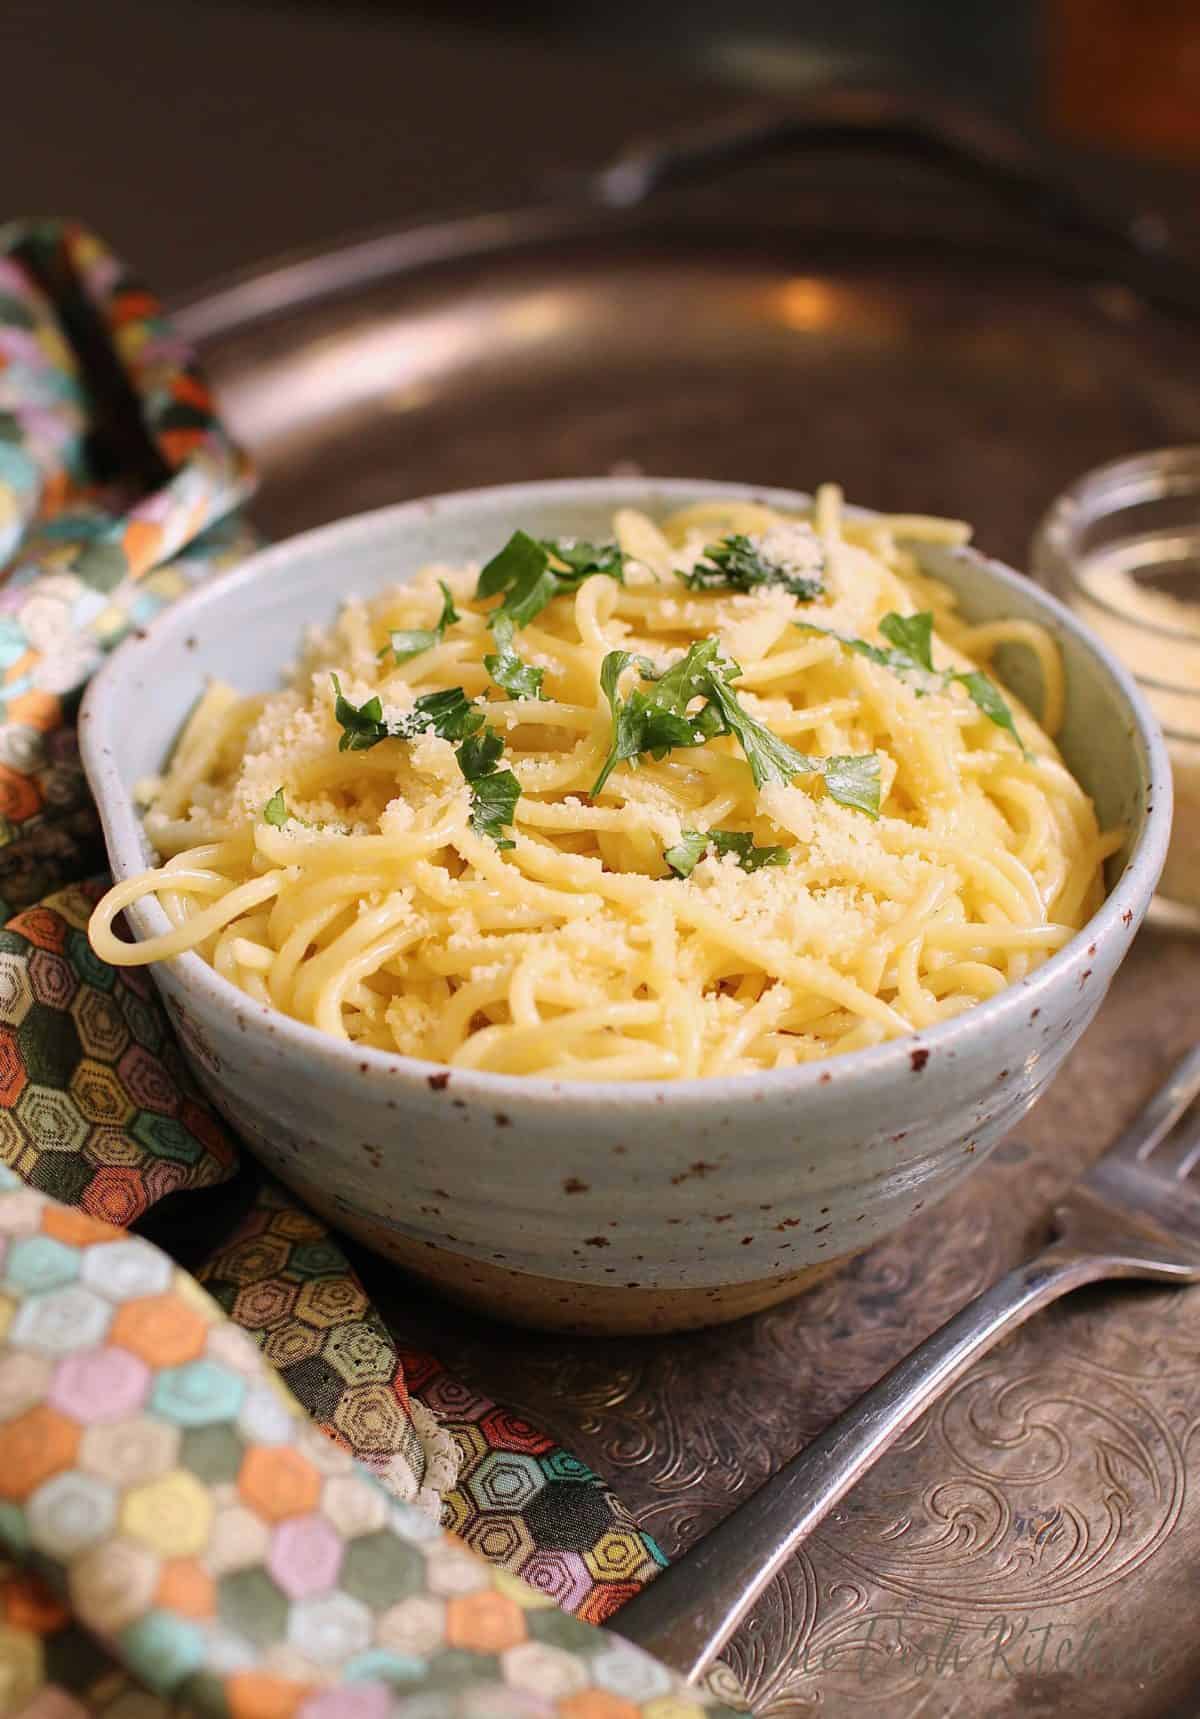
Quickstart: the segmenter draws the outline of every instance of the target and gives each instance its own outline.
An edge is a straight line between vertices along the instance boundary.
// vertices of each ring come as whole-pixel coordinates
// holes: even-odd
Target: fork
[[[1045,1249],[998,1280],[926,1339],[752,1496],[621,1610],[612,1622],[619,1633],[654,1654],[692,1683],[704,1673],[793,1551],[903,1431],[981,1355],[1042,1307],[1079,1286],[1106,1279],[1137,1278],[1178,1285],[1200,1281],[1200,1189],[1184,1185],[1200,1159],[1200,1113],[1173,1132],[1200,1092],[1199,1044],[1186,1055],[1117,1142],[1072,1186],[1054,1211],[1055,1237]]]

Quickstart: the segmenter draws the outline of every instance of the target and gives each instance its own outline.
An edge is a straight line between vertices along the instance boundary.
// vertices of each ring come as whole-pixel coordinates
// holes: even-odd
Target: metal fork
[[[613,1620],[615,1629],[694,1682],[705,1672],[788,1557],[896,1438],[983,1353],[1044,1305],[1082,1285],[1109,1278],[1142,1278],[1180,1285],[1200,1281],[1200,1189],[1183,1185],[1200,1160],[1200,1114],[1172,1133],[1200,1092],[1200,1044],[1176,1068],[1127,1130],[1054,1208],[1056,1237],[1043,1251],[1006,1274],[925,1340],[779,1472],[624,1608]]]

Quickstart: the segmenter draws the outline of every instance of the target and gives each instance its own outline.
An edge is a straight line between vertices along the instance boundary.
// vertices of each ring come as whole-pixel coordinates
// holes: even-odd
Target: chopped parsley
[[[679,575],[691,590],[725,589],[741,592],[749,592],[769,587],[782,587],[800,601],[809,602],[823,594],[824,586],[819,578],[791,573],[786,565],[769,558],[745,534],[733,534],[705,547],[703,554],[708,559],[697,562],[692,571]]]
[[[430,649],[441,641],[448,627],[462,619],[454,606],[452,594],[444,581],[439,580],[438,584],[443,596],[443,605],[439,619],[433,629],[392,630],[389,643],[378,652],[380,660],[391,652],[394,662],[398,665]]]
[[[741,747],[758,788],[768,783],[786,784],[799,774],[820,773],[831,797],[874,818],[879,812],[880,768],[877,754],[817,758],[798,752],[745,711],[729,683],[741,674],[737,665],[722,659],[718,640],[710,638],[692,645],[682,660],[660,676],[649,694],[637,689],[623,700],[617,692],[620,677],[633,659],[624,651],[609,652],[602,665],[601,684],[613,713],[613,733],[609,752],[591,794],[599,794],[617,762],[632,760],[645,752],[659,759],[673,749],[697,746],[720,734],[733,734]],[[687,705],[699,696],[707,700],[698,712],[687,714]]]
[[[711,678],[711,696],[722,718],[725,730],[735,735],[749,763],[756,787],[760,788],[769,783],[787,784],[798,774],[809,772],[818,767],[807,755],[799,753],[752,716],[741,706],[732,688],[721,675]]]
[[[472,781],[488,775],[495,771],[504,751],[504,741],[497,731],[488,726],[480,733],[466,737],[456,752],[456,758],[465,779]]]
[[[872,819],[878,819],[880,803],[880,764],[877,752],[859,755],[831,755],[822,759],[809,759],[810,766],[822,774],[826,790],[835,801],[862,812]]]
[[[880,766],[877,753],[816,757],[796,751],[742,708],[728,682],[718,673],[711,677],[712,695],[728,730],[736,736],[748,761],[757,788],[770,783],[786,785],[798,774],[820,774],[832,799],[858,810],[874,819],[879,816]]]
[[[729,853],[735,854],[741,870],[750,872],[769,866],[787,865],[789,861],[789,850],[783,846],[755,846],[751,833],[715,830],[710,833],[713,846],[719,856]]]
[[[353,704],[343,695],[338,675],[333,674],[331,678],[335,693],[334,718],[343,730],[339,740],[339,751],[352,751],[367,750],[387,738],[391,732],[383,717],[381,700],[377,694],[358,707]]]
[[[961,685],[977,708],[997,726],[1009,734],[1027,759],[1031,757],[1020,738],[1010,709],[994,682],[982,671],[935,671],[932,659],[933,614],[929,610],[905,617],[893,611],[885,615],[879,623],[879,631],[892,647],[886,650],[865,640],[849,637],[803,622],[792,623],[801,629],[834,638],[848,649],[904,677],[916,676],[915,692],[922,697],[930,688],[924,682],[931,676],[939,684],[932,690],[944,690],[954,682]]]
[[[664,851],[663,858],[672,871],[681,878],[688,877],[708,849],[711,838],[710,833],[683,829],[679,842]]]
[[[512,849],[515,845],[513,840],[502,835],[503,828],[512,824],[516,803],[521,793],[520,783],[510,769],[491,773],[471,780],[471,826],[479,835],[491,838],[499,849]]]
[[[331,677],[335,693],[334,717],[342,729],[338,751],[367,751],[387,738],[411,739],[422,733],[431,732],[451,741],[457,741],[477,731],[485,721],[483,715],[474,709],[461,687],[422,694],[397,721],[389,724],[384,718],[380,697],[376,695],[358,707],[344,697],[338,676],[334,673]]]
[[[890,612],[880,621],[880,631],[892,647],[886,649],[862,639],[845,635],[807,622],[798,621],[793,623],[799,630],[835,639],[847,649],[899,674],[917,676],[917,692],[923,695],[922,677],[937,674],[933,667],[931,649],[933,618],[931,611],[909,617]]]
[[[583,580],[594,575],[607,575],[623,583],[625,556],[615,544],[597,545],[577,540],[538,540],[517,529],[504,546],[481,570],[476,589],[477,599],[500,595],[503,599],[491,618],[493,629],[500,615],[507,617],[515,629],[528,625],[555,596],[576,590]]]
[[[281,828],[288,822],[291,816],[286,805],[283,787],[279,786],[263,806],[262,811],[263,820],[272,827]]]
[[[751,833],[715,830],[706,832],[684,830],[680,842],[665,851],[663,856],[670,868],[681,878],[688,877],[710,847],[720,856],[733,852],[742,871],[752,872],[767,866],[781,866],[789,863],[789,850],[783,846],[755,846]]]
[[[615,543],[594,544],[585,540],[565,539],[542,540],[542,546],[569,570],[570,579],[576,586],[582,579],[598,574],[614,577],[623,584],[625,555]],[[567,576],[559,572],[558,577],[565,582]]]
[[[880,631],[892,647],[892,651],[886,653],[890,666],[905,667],[915,666],[929,673],[935,672],[932,658],[933,612],[926,611],[910,616],[903,616],[893,611],[884,616],[880,624]]]
[[[693,644],[680,661],[664,671],[650,676],[656,683],[652,699],[657,706],[682,715],[691,701],[698,697],[710,696],[710,677],[717,667],[729,668],[736,676],[736,665],[722,663],[719,641],[709,638]],[[636,659],[639,672],[644,676],[643,659]]]
[[[504,827],[512,824],[516,803],[522,791],[512,770],[499,770],[498,766],[504,751],[504,740],[493,728],[485,727],[482,732],[468,735],[456,751],[456,758],[463,776],[471,788],[470,817],[471,828],[478,834],[492,839],[498,848],[510,849],[516,844],[502,834]]]
[[[327,827],[319,822],[314,823],[301,817],[289,809],[286,803],[283,786],[279,786],[262,807],[262,817],[267,824],[275,828],[283,828],[290,822],[309,829],[322,830]]]
[[[458,741],[476,732],[483,725],[484,717],[467,698],[461,686],[422,694],[415,700],[411,710],[400,719],[401,737],[410,738],[420,733],[431,731],[440,737],[452,741]]]
[[[693,717],[685,715],[688,702],[709,692],[707,664],[718,657],[718,641],[710,639],[693,645],[680,662],[657,678],[650,693],[635,690],[625,699],[618,697],[619,678],[634,659],[623,649],[606,654],[601,669],[601,685],[613,714],[613,731],[609,752],[590,794],[600,794],[616,764],[646,754],[663,759],[672,749],[698,746],[722,731],[719,719],[709,704]],[[643,673],[644,659],[637,659],[638,673]]]
[[[485,723],[485,715],[467,699],[461,687],[423,694],[399,720],[390,724],[384,720],[379,695],[356,707],[343,696],[338,678],[333,674],[336,719],[342,728],[339,751],[368,750],[386,738],[412,739],[427,731],[458,744],[455,755],[460,769],[471,790],[470,825],[478,834],[490,837],[500,848],[512,848],[513,842],[502,837],[502,829],[511,822],[521,787],[511,771],[497,769],[505,747],[502,737]],[[281,789],[267,805],[283,801]]]
[[[977,708],[997,726],[1010,734],[1027,760],[1031,760],[1033,756],[1024,745],[1017,731],[1011,711],[995,685],[983,671],[956,672],[952,678],[962,685]]]
[[[513,647],[514,624],[511,616],[502,611],[498,611],[492,626],[497,648],[496,653],[485,655],[484,664],[493,681],[514,699],[540,699],[544,696],[541,690],[544,673],[542,668],[526,664]]]

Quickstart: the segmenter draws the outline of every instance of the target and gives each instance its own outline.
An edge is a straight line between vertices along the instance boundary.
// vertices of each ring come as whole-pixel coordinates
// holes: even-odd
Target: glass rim
[[[1174,627],[1162,622],[1148,620],[1127,609],[1120,608],[1094,592],[1081,582],[1073,568],[1068,568],[1067,576],[1071,589],[1089,604],[1134,631],[1189,645],[1200,654],[1200,632]],[[1200,688],[1161,681],[1139,675],[1131,669],[1142,683],[1194,697],[1200,697]]]
[[[1183,492],[1172,484],[1157,493],[1130,494],[1114,497],[1112,505],[1104,507],[1105,492],[1124,481],[1190,476],[1195,492],[1200,499],[1200,444],[1186,444],[1125,456],[1090,469],[1059,494],[1042,515],[1031,540],[1031,560],[1035,574],[1047,573],[1047,558],[1072,592],[1107,616],[1137,632],[1187,646],[1200,653],[1200,633],[1159,620],[1151,620],[1116,605],[1088,588],[1079,575],[1074,540],[1080,529],[1082,515],[1090,515],[1090,523],[1106,515],[1112,519],[1133,506]],[[1200,698],[1200,689],[1137,674],[1131,669],[1140,684],[1187,698]]]

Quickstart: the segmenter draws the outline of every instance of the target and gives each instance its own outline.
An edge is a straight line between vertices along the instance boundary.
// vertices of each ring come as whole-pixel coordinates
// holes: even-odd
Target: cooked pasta
[[[656,521],[630,510],[616,514],[612,544],[544,543],[518,532],[483,569],[436,566],[368,601],[348,600],[329,630],[311,630],[286,688],[250,697],[213,681],[200,699],[163,776],[139,787],[148,837],[164,863],[111,889],[95,911],[90,935],[97,954],[120,965],[161,961],[193,950],[250,997],[353,1043],[481,1071],[608,1081],[728,1075],[781,1067],[864,1048],[954,1016],[1028,973],[1068,940],[1102,899],[1102,865],[1122,836],[1106,832],[1049,738],[1063,713],[1062,671],[1054,639],[1030,622],[965,623],[946,587],[923,575],[910,543],[965,541],[965,526],[921,517],[849,516],[831,485],[803,515],[721,498]],[[1041,668],[1044,729],[979,667],[1002,642],[1030,648]],[[153,893],[172,929],[132,944],[113,933],[117,913]]]

